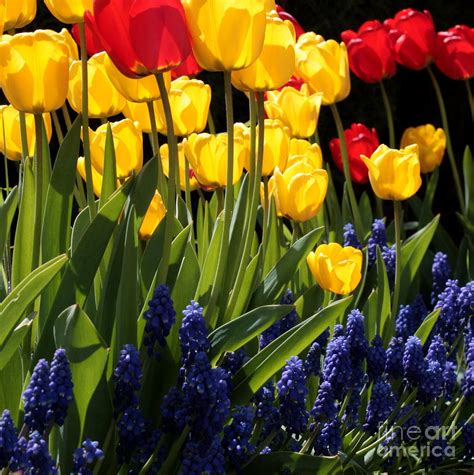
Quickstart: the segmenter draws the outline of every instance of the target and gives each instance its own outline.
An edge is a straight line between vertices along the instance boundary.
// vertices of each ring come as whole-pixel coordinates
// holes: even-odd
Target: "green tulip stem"
[[[395,320],[398,309],[401,278],[402,263],[401,260],[401,228],[402,222],[401,201],[393,201],[394,207],[395,235],[396,257],[395,279],[392,304],[391,315],[392,322],[396,321]]]
[[[470,79],[466,79],[465,82],[468,98],[471,114],[471,118],[474,123],[474,98],[472,92],[470,81]]]
[[[64,141],[64,137],[59,120],[56,111],[52,111],[51,114],[55,131],[60,145]]]
[[[26,124],[26,119],[25,112],[20,111],[19,113],[20,125],[20,132],[22,151],[22,158],[24,162],[28,157],[29,153],[28,142]]]
[[[269,189],[268,184],[268,176],[264,176],[263,179],[264,194],[263,211],[262,236],[263,255],[265,260],[268,243],[269,235],[270,211]],[[296,225],[299,223],[295,223]]]
[[[165,81],[162,73],[155,74],[158,85],[163,106],[166,121],[169,156],[169,172],[168,189],[167,214],[165,224],[163,251],[157,282],[161,284],[165,284],[167,279],[173,234],[176,206],[176,181],[175,177],[177,172],[178,156],[178,150],[177,139],[174,132],[172,113]]]
[[[349,197],[349,199],[357,235],[361,237],[364,235],[363,230],[362,222],[351,179],[348,154],[343,125],[336,104],[330,104],[330,108],[335,122],[340,143],[341,152],[343,163],[343,169]]]
[[[388,129],[389,133],[389,147],[393,149],[395,146],[395,136],[394,121],[393,117],[392,108],[390,102],[383,80],[379,82],[382,96],[386,114],[387,124]]]
[[[459,173],[458,171],[450,137],[449,126],[446,109],[441,89],[434,73],[429,64],[427,68],[437,99],[440,111],[443,128],[446,136],[446,148],[452,171],[456,191],[458,198],[461,211],[464,216],[465,212],[465,206]]]
[[[61,107],[61,109],[66,125],[68,131],[71,128],[72,124],[72,122],[69,113],[66,103]]]
[[[36,154],[34,158],[35,193],[35,210],[34,233],[34,242],[32,262],[35,269],[40,263],[40,253],[41,233],[42,223],[43,197],[43,118],[41,113],[34,115],[36,143]]]
[[[89,133],[88,99],[88,71],[85,26],[84,22],[78,24],[80,36],[80,41],[82,84],[82,112],[83,146],[85,165],[87,201],[89,208],[90,221],[96,216],[96,206],[93,187],[92,168]]]
[[[152,145],[153,157],[157,159],[158,171],[158,190],[163,198],[166,199],[166,185],[164,177],[163,172],[160,153],[158,133],[157,129],[156,118],[154,111],[154,105],[153,101],[148,101],[147,104],[148,112],[150,120],[151,132],[151,141]]]

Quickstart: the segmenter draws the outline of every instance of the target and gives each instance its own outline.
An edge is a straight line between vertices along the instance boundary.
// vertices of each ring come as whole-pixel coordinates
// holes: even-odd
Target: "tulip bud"
[[[256,61],[246,68],[232,72],[232,83],[238,89],[244,91],[267,91],[277,89],[286,84],[293,74],[295,69],[295,35],[294,28],[291,22],[281,20],[275,11],[266,15],[266,28],[263,48],[259,56]]]
[[[134,172],[138,172],[142,168],[143,162],[143,137],[139,124],[135,123],[128,119],[125,119],[118,122],[110,123],[113,137],[115,153],[117,178],[124,179],[130,176]],[[103,175],[104,163],[104,155],[108,124],[102,124],[95,132],[89,129],[91,157],[92,164],[99,174]]]
[[[84,14],[86,10],[92,10],[93,4],[93,0],[44,0],[45,4],[50,11],[60,22],[68,24],[81,23],[84,21]]]
[[[349,246],[343,247],[337,243],[332,243],[319,245],[315,252],[311,252],[307,257],[307,262],[310,269],[319,286],[323,289],[341,295],[347,295],[354,291],[361,279],[362,259],[362,252],[358,249]]]
[[[313,92],[319,92],[323,93],[322,102],[323,105],[333,104],[344,99],[349,95],[350,89],[350,77],[347,50],[345,44],[330,40],[325,41],[323,37],[312,32],[308,32],[300,36],[296,45],[296,67],[298,75],[307,83]]]
[[[38,30],[33,33],[21,33],[10,37],[0,43],[0,53],[1,85],[7,99],[17,110],[32,113],[38,113],[49,112],[60,108],[65,102],[67,94],[69,71],[69,59],[68,50],[64,42],[55,40],[46,32]]]
[[[189,162],[200,185],[212,189],[226,186],[227,182],[227,148],[228,139],[226,133],[214,135],[206,133],[193,134],[183,141],[185,155]],[[243,171],[243,163],[245,152],[243,141],[240,137],[235,137],[234,144],[233,184],[237,183],[241,176]]]
[[[182,142],[178,144],[178,151],[180,188],[184,191],[186,190],[186,166],[185,159],[184,146]],[[165,144],[160,147],[160,153],[163,171],[164,175],[169,178],[169,151],[168,144]],[[196,178],[194,172],[188,164],[189,172],[190,191],[195,190],[199,188],[199,183]]]
[[[88,71],[88,113],[90,118],[97,118],[113,116],[119,114],[125,106],[125,98],[114,88],[105,71],[104,62],[107,53],[102,52],[90,58],[87,63]],[[72,108],[78,113],[82,113],[82,97],[83,91],[81,61],[74,61],[70,63],[69,78],[69,83],[68,100]]]
[[[322,93],[310,94],[307,84],[303,84],[300,90],[290,87],[285,87],[280,91],[272,91],[268,92],[265,104],[265,110],[269,119],[280,119],[290,130],[292,137],[307,138],[311,136],[315,133],[319,116],[322,98]]]
[[[37,0],[4,0],[4,7],[5,11],[4,18],[4,31],[14,30],[19,29],[24,27],[33,21],[36,15],[37,9]]]
[[[369,158],[363,155],[361,157],[369,171],[369,179],[374,192],[380,199],[401,201],[409,198],[415,194],[421,185],[420,166],[420,161],[418,155],[418,145],[411,145],[401,150],[391,149],[382,143]]]
[[[421,173],[430,173],[441,164],[446,147],[446,136],[444,130],[441,128],[436,129],[431,123],[413,128],[407,128],[402,135],[401,146],[403,148],[413,144],[417,144],[420,163]]]
[[[154,196],[145,215],[139,230],[139,238],[143,240],[147,240],[151,237],[158,226],[165,216],[167,211],[161,196],[157,190]]]
[[[320,146],[316,143],[311,144],[308,140],[294,138],[290,140],[289,155],[286,170],[296,163],[302,162],[309,165],[315,169],[321,169],[323,166],[322,154]]]
[[[10,105],[2,105],[0,108],[0,152],[4,154],[10,160],[18,161],[22,159],[22,149],[19,112]],[[32,114],[25,114],[26,127],[28,147],[28,156],[33,157],[35,150],[35,145],[36,139],[34,117]],[[49,143],[52,133],[51,120],[50,113],[43,114],[43,121],[45,125],[46,135]]]
[[[92,165],[92,177],[93,189],[96,196],[100,197],[101,193],[103,178],[102,174],[98,172],[96,168]],[[77,170],[84,181],[86,181],[86,177],[85,158],[80,156],[77,161]]]

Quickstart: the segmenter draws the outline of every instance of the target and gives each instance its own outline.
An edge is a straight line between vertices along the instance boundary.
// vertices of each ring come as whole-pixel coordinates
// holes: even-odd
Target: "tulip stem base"
[[[35,114],[34,117],[35,125],[36,147],[36,154],[34,160],[35,192],[35,212],[33,250],[33,255],[32,260],[34,269],[40,264],[40,253],[41,237],[43,202],[43,119],[42,114]]]
[[[147,104],[148,112],[150,120],[151,132],[151,141],[153,154],[153,158],[157,160],[158,170],[158,190],[165,201],[167,197],[165,180],[164,179],[159,146],[159,141],[155,115],[154,110],[154,106],[153,101],[148,101]]]
[[[452,171],[456,191],[458,198],[461,211],[464,216],[465,213],[465,207],[460,177],[458,171],[450,137],[449,126],[445,104],[441,90],[441,89],[434,73],[429,64],[427,69],[430,76],[437,99],[440,111],[443,127],[446,137],[446,148]]]
[[[393,201],[394,207],[395,238],[396,254],[396,259],[395,278],[393,296],[392,302],[391,317],[393,323],[394,323],[398,311],[401,276],[402,265],[401,258],[401,234],[402,218],[401,201]]]

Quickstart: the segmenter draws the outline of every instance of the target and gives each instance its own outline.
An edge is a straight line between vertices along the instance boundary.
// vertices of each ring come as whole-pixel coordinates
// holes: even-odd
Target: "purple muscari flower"
[[[181,390],[174,386],[169,389],[169,390],[164,397],[160,408],[162,419],[162,427],[164,432],[180,432],[184,429],[185,423],[184,417],[186,412],[184,405],[184,396]]]
[[[143,342],[149,355],[155,354],[156,357],[159,357],[159,351],[157,347],[164,347],[166,343],[166,338],[169,334],[172,326],[175,322],[176,318],[176,313],[173,306],[173,301],[171,297],[169,288],[165,285],[159,285],[154,291],[153,297],[148,304],[149,306],[143,317],[146,321],[144,338]]]
[[[387,276],[390,286],[393,286],[394,281],[395,277],[396,265],[396,249],[395,245],[391,246],[384,246],[381,251],[382,252],[382,256],[385,266],[387,272]]]
[[[178,475],[200,475],[204,473],[207,475],[220,475],[225,473],[225,463],[224,452],[219,434],[212,438],[210,442],[197,442],[190,438],[187,442],[182,452],[181,468]]]
[[[16,445],[18,441],[16,430],[12,419],[9,410],[4,410],[0,419],[0,469],[7,467],[9,461],[13,454]]]
[[[330,334],[330,330],[328,326],[324,331],[324,332],[319,335],[315,340],[319,345],[321,349],[321,351],[324,355],[327,346]]]
[[[400,379],[403,375],[403,357],[404,353],[405,345],[403,338],[397,337],[392,337],[387,350],[386,354],[386,358],[385,371],[390,377],[394,379]]]
[[[300,451],[302,447],[302,443],[294,438],[295,437],[290,437],[290,438],[287,444],[288,444],[288,450],[292,452],[298,452]]]
[[[309,414],[306,408],[306,399],[308,392],[306,385],[306,377],[303,368],[303,363],[298,357],[294,356],[287,361],[282,373],[281,378],[277,384],[277,388],[280,405],[280,411],[282,423],[290,434],[301,434],[306,430]]]
[[[9,464],[10,472],[17,472],[30,473],[29,471],[32,467],[27,451],[28,442],[25,437],[20,437],[13,451]]]
[[[401,439],[405,442],[411,442],[410,438],[408,434],[411,427],[417,427],[417,414],[414,410],[414,405],[407,405],[402,407],[399,413],[398,418],[401,431],[400,430],[401,435]],[[412,413],[409,415],[407,414]]]
[[[82,447],[75,450],[73,454],[73,470],[74,474],[83,475],[92,475],[93,472],[90,466],[103,457],[104,457],[104,453],[99,446],[99,442],[87,439],[82,443]]]
[[[445,366],[447,359],[447,355],[446,348],[444,344],[443,340],[440,335],[435,335],[432,339],[428,351],[427,356],[427,360],[432,361],[436,361],[443,367]]]
[[[380,379],[374,383],[369,403],[367,407],[367,411],[363,428],[366,431],[372,434],[376,432],[381,423],[385,422],[395,408],[396,401],[390,384]]]
[[[468,322],[472,322],[474,315],[474,281],[470,281],[463,287],[461,289],[458,300],[459,300],[459,316],[464,325],[468,325]]]
[[[456,364],[451,361],[446,361],[443,373],[445,398],[450,401],[457,381],[457,371]]]
[[[464,445],[463,456],[468,460],[474,458],[474,424],[470,423],[465,423],[462,428],[462,433]]]
[[[444,385],[443,368],[437,360],[429,360],[425,371],[420,382],[418,384],[418,397],[422,402],[427,403],[436,399],[442,394]]]
[[[116,450],[119,464],[126,463],[130,463],[135,452],[140,446],[143,441],[143,436],[146,430],[146,421],[140,409],[136,407],[127,407],[118,420],[117,424],[118,438],[118,442]]]
[[[308,352],[305,360],[303,364],[305,373],[307,377],[312,375],[317,376],[320,374],[321,366],[321,349],[319,344],[315,341],[311,346]]]
[[[414,336],[410,336],[407,340],[403,357],[403,364],[404,378],[412,387],[416,387],[421,381],[425,377],[426,369],[422,346],[420,340]]]
[[[241,470],[242,466],[255,451],[255,447],[250,441],[253,432],[254,416],[254,411],[251,407],[243,406],[237,406],[232,412],[233,421],[224,428],[224,433],[222,443],[227,459],[232,467],[239,471]]]
[[[114,413],[116,417],[126,409],[137,404],[138,400],[137,393],[141,386],[140,382],[142,375],[142,367],[139,354],[134,345],[128,343],[122,347],[116,367],[113,374],[112,379],[115,384],[114,395]]]
[[[320,454],[329,456],[337,454],[342,445],[342,441],[340,433],[340,422],[336,417],[335,419],[328,421],[324,423],[321,430],[316,438],[314,447],[316,454]]]
[[[351,380],[351,369],[352,365],[349,348],[345,336],[338,336],[340,337],[333,338],[328,345],[327,352],[324,362],[323,371],[323,380],[329,382],[333,389],[336,399],[341,400],[348,388]]]
[[[343,230],[344,245],[345,247],[350,246],[355,247],[353,248],[361,249],[362,247],[360,242],[357,237],[355,229],[352,223],[348,223],[344,225]]]
[[[353,363],[360,363],[366,358],[369,345],[365,334],[364,321],[364,317],[360,311],[354,308],[348,315],[346,327],[346,339],[352,359]]]
[[[344,328],[342,324],[336,324],[334,325],[333,334],[333,339],[336,338],[340,337],[345,335]]]
[[[263,420],[263,425],[261,437],[262,440],[274,430],[276,430],[281,426],[279,409],[275,405],[275,388],[273,382],[270,380],[255,393],[254,400],[256,408],[255,418]]]
[[[27,389],[23,392],[24,408],[24,423],[32,430],[36,430],[43,433],[50,422],[51,414],[50,409],[53,398],[50,387],[50,374],[48,362],[44,359],[40,359],[34,369]]]
[[[153,430],[149,427],[146,427],[144,431],[140,436],[140,443],[129,464],[129,473],[138,474],[154,452],[161,438],[161,433],[158,429]],[[167,446],[162,446],[155,455],[151,466],[149,472],[154,474],[158,472],[161,466],[165,460],[168,453]]]
[[[414,335],[419,326],[427,314],[427,310],[421,295],[418,295],[413,303],[409,305],[401,305],[396,320],[396,336],[405,338],[405,340],[410,336]]]
[[[376,262],[377,252],[377,246],[379,246],[381,250],[387,245],[387,241],[386,230],[384,222],[382,219],[375,219],[372,225],[372,231],[368,241],[368,254],[369,266],[371,266]]]
[[[326,381],[324,381],[320,384],[317,396],[312,409],[311,414],[315,421],[322,422],[327,420],[331,420],[335,418],[337,414],[337,408],[333,392],[331,386],[331,384]]]
[[[226,352],[220,366],[231,374],[232,376],[236,374],[238,370],[242,367],[249,358],[244,348],[243,347],[234,352]]]
[[[343,418],[343,420],[348,427],[354,427],[358,423],[359,417],[359,410],[361,403],[361,398],[360,394],[367,379],[365,372],[360,364],[356,364],[352,366],[350,387],[351,391],[349,399]]]
[[[451,269],[449,264],[447,255],[441,252],[437,252],[434,257],[432,267],[432,281],[431,304],[434,305],[438,301],[438,297],[445,288],[447,282],[451,275]]]
[[[461,385],[461,389],[465,397],[469,399],[474,396],[474,339],[470,340],[468,348],[466,350],[466,368],[463,379]]]
[[[49,452],[48,447],[48,443],[44,440],[42,436],[38,431],[34,431],[30,436],[27,443],[26,454],[31,465],[31,473],[56,475],[57,471],[54,461]]]
[[[69,363],[64,349],[58,349],[55,353],[51,364],[50,373],[50,388],[52,399],[52,404],[50,410],[50,414],[49,418],[59,426],[62,426],[67,415],[68,407],[73,398],[73,389],[72,376]]]
[[[195,355],[199,352],[204,352],[208,350],[210,346],[206,324],[203,315],[203,308],[199,306],[199,302],[191,301],[190,305],[187,306],[183,312],[184,317],[179,332],[179,337],[181,349],[183,366],[186,368],[190,366],[194,361]]]
[[[386,351],[383,346],[383,342],[382,338],[377,334],[372,341],[367,354],[367,375],[370,380],[374,380],[381,376],[384,371],[386,363],[387,357]]]
[[[272,342],[274,340],[287,331],[292,328],[297,324],[298,320],[298,316],[296,310],[292,310],[290,313],[283,317],[262,333],[260,337],[260,349],[262,349]],[[289,305],[293,304],[295,300],[293,294],[290,289],[287,289],[280,300],[280,304],[285,305]]]
[[[460,289],[457,280],[448,280],[445,289],[439,296],[437,303],[435,304],[435,308],[441,308],[440,314],[434,328],[433,333],[439,333],[449,345],[453,345],[454,342],[461,329],[461,323],[459,307],[459,301]]]
[[[432,466],[438,465],[445,457],[445,450],[447,443],[440,428],[441,422],[441,417],[438,410],[433,410],[425,415],[421,420],[422,435],[426,445],[430,448],[427,462]]]
[[[266,455],[271,453],[272,452],[271,448],[267,446],[268,447],[264,447],[261,451],[260,454],[262,455]]]

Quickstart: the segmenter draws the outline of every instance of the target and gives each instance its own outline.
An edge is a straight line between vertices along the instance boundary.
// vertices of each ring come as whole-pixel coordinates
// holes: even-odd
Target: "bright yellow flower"
[[[101,173],[98,172],[96,168],[92,165],[92,175],[93,189],[96,196],[100,197],[102,186],[103,177]],[[84,157],[79,157],[77,163],[77,170],[85,182],[86,180],[86,174],[85,161]]]
[[[265,0],[240,0],[236,2],[232,0],[183,0],[188,26],[191,34],[193,50],[196,58],[201,67],[209,71],[227,71],[241,69],[248,67],[257,59],[262,50],[265,33]]]
[[[274,175],[274,186],[273,190],[277,211],[280,216],[285,216],[296,221],[304,222],[312,218],[317,215],[324,201],[326,195],[328,184],[328,176],[326,171],[321,169],[315,169],[313,166],[306,163],[301,162],[293,165],[285,170],[283,173],[277,168]]]
[[[292,87],[286,87],[279,91],[272,91],[268,92],[265,104],[265,110],[269,118],[281,120],[290,130],[292,137],[307,138],[313,135],[316,130],[322,99],[322,93],[310,94],[308,86],[304,83],[300,91]]]
[[[361,279],[362,259],[362,252],[358,249],[349,246],[343,247],[337,243],[331,243],[318,246],[315,252],[311,252],[307,257],[307,262],[310,269],[319,286],[323,289],[341,295],[346,295],[352,292],[358,285]]]
[[[8,159],[18,161],[22,159],[22,150],[19,112],[11,106],[2,105],[0,108],[0,152],[6,155]],[[33,157],[35,150],[35,131],[34,116],[31,114],[25,114],[28,148],[28,156]],[[50,113],[43,114],[43,119],[45,126],[47,138],[49,143],[52,133],[51,120]]]
[[[293,25],[289,20],[282,21],[276,11],[266,14],[266,25],[264,45],[262,50],[256,61],[246,68],[232,73],[232,83],[238,89],[244,91],[266,91],[280,88],[287,83],[293,74],[295,69],[295,33]]]
[[[190,164],[199,183],[204,187],[213,189],[226,186],[227,178],[227,134],[225,133],[214,135],[206,133],[193,134],[183,141],[185,154]],[[245,149],[242,138],[235,137],[234,144],[234,156],[233,179],[234,185],[240,178],[243,171]]]
[[[157,190],[154,196],[144,217],[143,221],[139,230],[139,238],[143,240],[147,240],[151,237],[158,226],[165,216],[167,211],[161,196]]]
[[[186,170],[185,161],[184,146],[182,142],[178,144],[179,169],[180,187],[184,192],[186,188]],[[165,144],[160,147],[160,153],[164,176],[169,177],[169,149],[167,144]],[[199,188],[199,183],[196,178],[192,169],[188,163],[189,169],[189,173],[190,189],[195,190]]]
[[[0,0],[0,35],[3,35],[4,30],[4,26],[6,18],[5,19],[6,4],[6,0]]]
[[[276,5],[275,0],[265,0],[265,10],[267,13],[276,9]]]
[[[404,148],[412,144],[417,144],[418,148],[421,171],[421,173],[430,173],[441,164],[446,148],[446,136],[444,130],[441,128],[435,128],[431,123],[414,128],[410,127],[405,130],[402,136],[401,143],[401,147]]]
[[[329,40],[325,41],[323,37],[312,32],[301,34],[296,45],[296,67],[298,75],[306,82],[314,93],[320,92],[323,94],[322,101],[322,105],[329,105],[340,101],[344,99],[349,95],[350,89],[350,77],[348,57],[346,47],[343,42],[338,43],[334,40]]]
[[[198,133],[203,131],[207,124],[209,109],[211,98],[211,90],[210,86],[199,80],[183,76],[171,82],[171,87],[168,95],[172,112],[174,133],[179,136],[186,136],[192,133]],[[158,103],[158,112],[157,123],[158,131],[164,135],[167,134],[166,120],[161,99]]]
[[[104,59],[107,53],[103,52],[91,57],[88,61],[88,105],[89,117],[93,118],[97,118],[113,116],[119,114],[125,106],[125,99],[113,86],[105,71],[104,64]],[[69,83],[68,100],[72,108],[78,113],[82,113],[82,70],[80,61],[74,61],[70,63],[69,78]]]
[[[115,88],[129,101],[134,102],[147,102],[156,100],[160,98],[160,94],[156,78],[152,75],[137,79],[130,78],[122,74],[116,67],[107,55],[104,59],[104,64],[106,72]],[[171,82],[171,72],[165,72],[164,77],[167,90],[169,90]]]
[[[17,110],[32,113],[49,112],[58,109],[64,104],[67,95],[69,71],[69,60],[68,49],[64,42],[54,40],[48,33],[38,30],[33,33],[21,33],[7,38],[3,37],[0,43],[0,55],[1,85],[8,100]]]
[[[143,162],[143,136],[139,124],[135,123],[128,119],[125,119],[118,122],[110,123],[114,142],[117,178],[122,179],[129,177],[133,172],[137,172],[142,168]],[[91,160],[94,167],[100,174],[103,174],[104,158],[107,130],[107,124],[102,124],[95,132],[89,129],[91,156]]]
[[[5,17],[4,30],[6,31],[14,29],[19,29],[24,27],[33,21],[36,15],[37,7],[37,0],[5,0],[2,2],[5,6]]]
[[[55,40],[62,41],[65,43],[68,49],[70,61],[75,61],[79,60],[79,55],[78,46],[76,42],[70,33],[65,27],[59,32],[52,30],[43,30],[47,33],[55,39]]]
[[[316,143],[311,144],[308,140],[294,138],[290,140],[289,156],[286,168],[290,168],[293,164],[301,162],[306,163],[312,166],[316,169],[321,169],[323,165],[322,154],[320,146]]]
[[[126,101],[125,107],[122,111],[125,117],[135,122],[138,122],[142,131],[145,133],[151,133],[152,131],[150,120],[150,116],[147,103],[143,102],[136,102]],[[155,120],[158,121],[158,101],[154,101],[153,105]]]
[[[369,158],[363,155],[360,156],[368,168],[369,172],[369,180],[376,196],[382,199],[399,201],[407,199],[414,195],[421,186],[420,163],[418,156],[418,145],[414,144],[400,150],[395,149],[391,149],[382,143]]]
[[[47,7],[56,18],[63,23],[71,24],[84,22],[84,12],[88,10],[92,11],[93,0],[44,0]]]
[[[244,151],[244,164],[250,166],[250,128],[242,123],[238,122],[234,124],[234,137],[238,137],[243,141]]]

